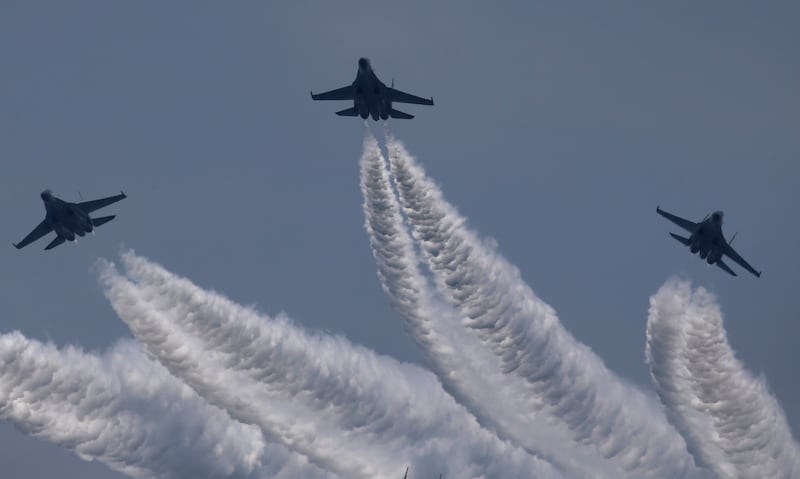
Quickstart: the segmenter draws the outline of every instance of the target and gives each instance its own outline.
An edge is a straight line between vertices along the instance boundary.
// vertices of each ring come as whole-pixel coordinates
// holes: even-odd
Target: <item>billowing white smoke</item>
[[[286,317],[271,319],[235,304],[217,294],[203,290],[152,263],[128,253],[123,256],[127,277],[106,266],[103,276],[109,300],[137,338],[170,370],[211,402],[224,408],[236,419],[259,426],[266,436],[306,455],[319,466],[347,477],[394,477],[409,463],[421,475],[432,475],[443,469],[453,477],[560,477],[553,467],[502,441],[479,426],[473,417],[444,392],[434,376],[422,369],[379,356],[340,337],[311,334],[292,324]]]
[[[22,429],[135,477],[174,478],[395,478],[410,464],[416,477],[434,476],[441,471],[449,477],[489,478],[572,477],[707,477],[707,467],[720,478],[800,478],[800,452],[780,408],[763,381],[744,371],[727,343],[718,306],[704,290],[692,291],[687,283],[668,283],[652,298],[647,333],[647,361],[668,416],[650,397],[608,371],[600,359],[563,329],[552,309],[537,297],[521,279],[517,270],[477,237],[398,141],[388,140],[390,174],[376,141],[367,137],[360,167],[367,230],[383,287],[436,374],[378,355],[339,336],[307,332],[282,315],[272,319],[203,289],[130,252],[123,255],[124,274],[104,262],[100,275],[113,306],[156,362],[149,359],[138,344],[124,340],[101,356],[28,340],[18,333],[0,335],[0,416]]]
[[[99,460],[114,469],[134,477],[175,478],[221,478],[306,477],[327,478],[332,476],[317,472],[305,459],[281,446],[265,443],[258,429],[232,420],[228,414],[208,404],[188,387],[173,377],[160,365],[148,359],[139,345],[130,341],[121,341],[101,356],[86,353],[74,347],[61,349],[29,339],[16,332],[0,335],[0,417],[10,421],[23,431],[72,450],[86,460]]]
[[[501,436],[512,440],[530,452],[542,456],[573,477],[621,477],[622,471],[594,452],[578,445],[549,424],[544,417],[518,412],[527,408],[519,399],[525,396],[514,381],[508,381],[501,372],[498,359],[479,344],[479,340],[461,326],[454,310],[434,296],[435,292],[420,270],[412,239],[403,221],[398,200],[392,188],[386,163],[376,140],[369,133],[364,142],[364,151],[361,161],[361,187],[364,198],[365,226],[370,236],[370,242],[382,285],[392,304],[402,317],[409,332],[425,353],[429,365],[442,381],[447,390],[485,425]]]
[[[577,443],[591,447],[636,477],[680,477],[701,473],[695,467],[683,440],[667,421],[659,407],[639,390],[614,375],[593,352],[573,338],[561,325],[552,309],[535,295],[520,277],[519,272],[465,226],[465,221],[443,197],[441,192],[398,141],[390,139],[388,143],[390,165],[405,215],[421,247],[439,290],[464,319],[463,323],[499,360],[502,373],[525,390],[525,409],[517,412],[532,416],[545,413],[555,419],[565,434]]]
[[[657,390],[671,420],[684,436],[697,462],[711,469],[722,479],[800,478],[800,451],[790,432],[783,412],[763,380],[747,372],[736,358],[727,340],[720,310],[713,297],[703,287],[692,291],[689,282],[670,281],[651,298],[647,331],[646,355]]]

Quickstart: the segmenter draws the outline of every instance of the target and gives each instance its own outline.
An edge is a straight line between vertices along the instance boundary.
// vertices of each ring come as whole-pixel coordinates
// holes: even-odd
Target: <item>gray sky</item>
[[[0,255],[1,331],[19,330],[30,337],[99,350],[130,334],[111,309],[90,269],[97,257],[115,259],[121,244],[200,284],[272,314],[282,310],[309,328],[340,332],[356,342],[405,361],[421,360],[380,288],[363,223],[357,165],[364,135],[363,121],[333,116],[348,104],[312,102],[307,92],[339,88],[354,80],[358,56],[370,57],[379,77],[405,91],[436,100],[435,107],[408,106],[414,121],[391,121],[391,128],[481,234],[496,238],[503,253],[578,339],[590,346],[615,371],[650,390],[644,354],[647,299],[673,274],[687,277],[718,294],[732,347],[750,370],[765,377],[796,432],[800,430],[800,387],[796,384],[800,299],[795,292],[800,265],[797,253],[800,156],[800,38],[797,3],[672,2],[657,7],[636,2],[597,5],[509,5],[413,2],[288,2],[284,5],[248,2],[3,2],[0,6],[0,202],[6,206],[3,235],[8,243],[20,240],[45,214],[37,193],[48,187],[68,201],[126,192],[130,198],[103,211],[120,216],[91,238],[44,253],[45,239],[19,252],[9,245]],[[733,278],[693,257],[666,234],[677,229],[655,214],[656,205],[696,221],[717,208],[725,211],[727,237],[738,231],[736,249],[764,275]],[[0,459],[8,476],[109,478],[122,476],[0,424]]]

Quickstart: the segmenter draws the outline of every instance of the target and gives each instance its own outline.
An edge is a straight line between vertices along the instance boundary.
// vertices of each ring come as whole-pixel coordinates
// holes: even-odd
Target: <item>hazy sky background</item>
[[[332,112],[351,106],[344,102],[312,102],[308,94],[352,83],[360,55],[370,58],[379,77],[412,94],[435,97],[436,107],[400,106],[417,119],[391,121],[390,128],[441,185],[446,195],[483,235],[496,239],[502,252],[558,314],[565,327],[602,357],[612,370],[651,390],[644,354],[647,300],[672,274],[686,277],[718,294],[732,347],[750,370],[765,377],[786,412],[795,434],[800,430],[800,389],[797,380],[800,297],[797,293],[800,181],[800,36],[798,3],[671,2],[657,6],[634,2],[567,4],[428,2],[47,2],[5,1],[0,4],[0,204],[5,205],[2,235],[9,245],[0,251],[0,330],[19,330],[29,337],[101,350],[130,334],[111,309],[90,269],[97,258],[116,259],[121,244],[198,283],[271,314],[283,310],[306,327],[343,333],[352,340],[405,361],[421,361],[380,287],[364,227],[357,171],[365,129],[362,120],[336,117]],[[46,188],[71,201],[126,192],[130,198],[101,212],[120,216],[80,243],[43,253],[47,238],[19,252],[12,247],[44,217],[39,192]],[[122,478],[101,464],[85,463],[69,452],[19,433],[7,423],[0,423],[0,461],[8,477]],[[656,206],[696,221],[715,209],[724,209],[726,236],[740,231],[734,247],[764,275],[758,280],[734,265],[738,279],[707,266],[666,234],[678,229],[654,213]],[[371,122],[372,131],[381,136],[383,124]]]

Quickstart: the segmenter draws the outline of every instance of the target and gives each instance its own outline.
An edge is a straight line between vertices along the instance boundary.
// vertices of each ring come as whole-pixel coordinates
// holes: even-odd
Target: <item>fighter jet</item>
[[[709,264],[714,264],[733,276],[737,276],[735,272],[726,264],[722,260],[723,255],[728,257],[735,262],[757,277],[761,277],[761,272],[757,271],[740,256],[731,246],[736,235],[734,235],[729,243],[722,234],[722,222],[723,214],[720,210],[707,215],[701,222],[697,223],[679,217],[662,210],[657,205],[657,213],[666,218],[690,233],[688,238],[673,233],[669,234],[678,241],[689,247],[692,254],[696,253]]]
[[[19,250],[54,230],[57,235],[44,249],[49,250],[67,241],[75,241],[77,236],[83,237],[87,233],[93,232],[94,228],[104,224],[114,219],[116,215],[94,218],[90,218],[89,213],[124,199],[126,195],[122,192],[118,195],[86,202],[74,203],[65,201],[53,195],[50,190],[45,190],[40,195],[46,210],[46,218],[38,225],[21,242],[12,244]]]
[[[355,80],[351,85],[319,94],[310,93],[313,100],[352,100],[354,106],[335,113],[340,116],[360,116],[363,120],[371,116],[373,120],[393,118],[406,119],[411,119],[415,116],[391,108],[393,103],[405,103],[425,105],[434,105],[433,98],[427,99],[402,92],[393,88],[394,82],[391,87],[387,87],[375,74],[368,59],[360,58],[358,62],[358,72]]]

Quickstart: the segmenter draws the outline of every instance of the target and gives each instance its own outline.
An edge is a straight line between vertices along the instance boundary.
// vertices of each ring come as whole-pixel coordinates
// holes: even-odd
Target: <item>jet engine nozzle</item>
[[[55,232],[61,237],[69,241],[75,241],[75,233],[61,223],[55,223],[54,228]]]

